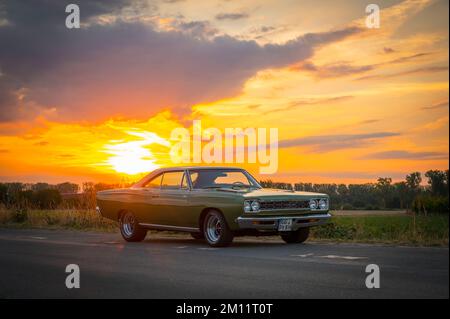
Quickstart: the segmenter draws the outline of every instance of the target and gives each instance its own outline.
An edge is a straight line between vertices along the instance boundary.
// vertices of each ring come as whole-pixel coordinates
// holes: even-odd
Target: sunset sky
[[[0,181],[45,182],[83,181],[112,182],[136,179],[144,172],[156,167],[173,166],[169,154],[171,129],[178,127],[191,128],[193,120],[202,120],[203,127],[215,127],[222,130],[227,127],[276,127],[279,131],[279,168],[275,175],[259,175],[256,165],[243,165],[260,178],[284,181],[361,183],[375,181],[378,176],[400,180],[409,172],[449,168],[449,33],[448,0],[377,1],[234,0],[88,1],[0,1]],[[365,8],[368,3],[376,3],[382,8],[380,29],[368,29],[365,24]],[[81,29],[66,29],[65,6],[70,3],[78,3],[81,13]]]

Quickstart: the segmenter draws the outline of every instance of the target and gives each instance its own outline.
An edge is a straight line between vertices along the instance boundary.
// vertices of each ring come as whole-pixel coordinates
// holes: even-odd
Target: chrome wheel
[[[132,213],[127,213],[123,216],[122,221],[122,225],[121,223],[123,234],[128,237],[134,236],[133,235],[135,231],[135,226],[136,220]]]
[[[202,231],[205,238],[209,245],[213,247],[221,247],[228,246],[232,242],[234,235],[228,226],[226,220],[223,215],[219,212],[211,209],[206,215],[203,223],[203,227]]]
[[[139,222],[135,215],[131,212],[127,211],[128,212],[124,212],[120,215],[119,222],[120,222],[119,226],[121,234],[124,239],[129,242],[137,242],[141,241],[145,239],[148,230],[144,228],[139,225]]]
[[[222,233],[222,227],[221,220],[215,215],[211,215],[208,220],[206,226],[206,234],[209,240],[209,241],[214,243],[218,241],[219,241],[220,238]]]

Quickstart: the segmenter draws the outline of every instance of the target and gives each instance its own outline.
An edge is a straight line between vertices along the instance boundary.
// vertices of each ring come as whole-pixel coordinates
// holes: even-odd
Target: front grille
[[[292,201],[282,200],[277,200],[275,201],[261,201],[260,204],[260,209],[263,210],[268,210],[289,209],[305,209],[309,208],[309,201],[303,200],[299,201],[299,200]]]

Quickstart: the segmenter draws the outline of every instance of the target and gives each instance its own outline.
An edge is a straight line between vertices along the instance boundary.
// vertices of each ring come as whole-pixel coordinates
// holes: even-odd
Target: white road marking
[[[33,239],[41,240],[48,239],[45,237],[31,236],[29,237]]]
[[[217,250],[218,248],[204,247],[202,247],[197,249],[201,250]]]
[[[188,246],[177,246],[179,247],[174,247],[178,249],[183,249],[187,247]]]
[[[300,257],[304,258],[315,255],[313,253],[309,253],[307,254],[302,254],[292,255],[290,256],[296,257]]]
[[[323,256],[317,256],[320,258],[337,259],[354,260],[368,259],[368,257],[364,257],[346,256],[330,255],[327,255]]]

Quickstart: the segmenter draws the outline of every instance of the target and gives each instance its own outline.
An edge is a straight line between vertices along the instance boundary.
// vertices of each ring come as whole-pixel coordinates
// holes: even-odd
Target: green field
[[[312,229],[311,240],[349,242],[380,243],[431,246],[448,246],[449,230],[449,215],[439,215],[417,216],[402,214],[404,215],[389,215],[335,216],[330,224]],[[66,229],[87,231],[118,232],[117,223],[100,217],[95,211],[77,210],[34,210],[22,211],[0,210],[0,227]]]

